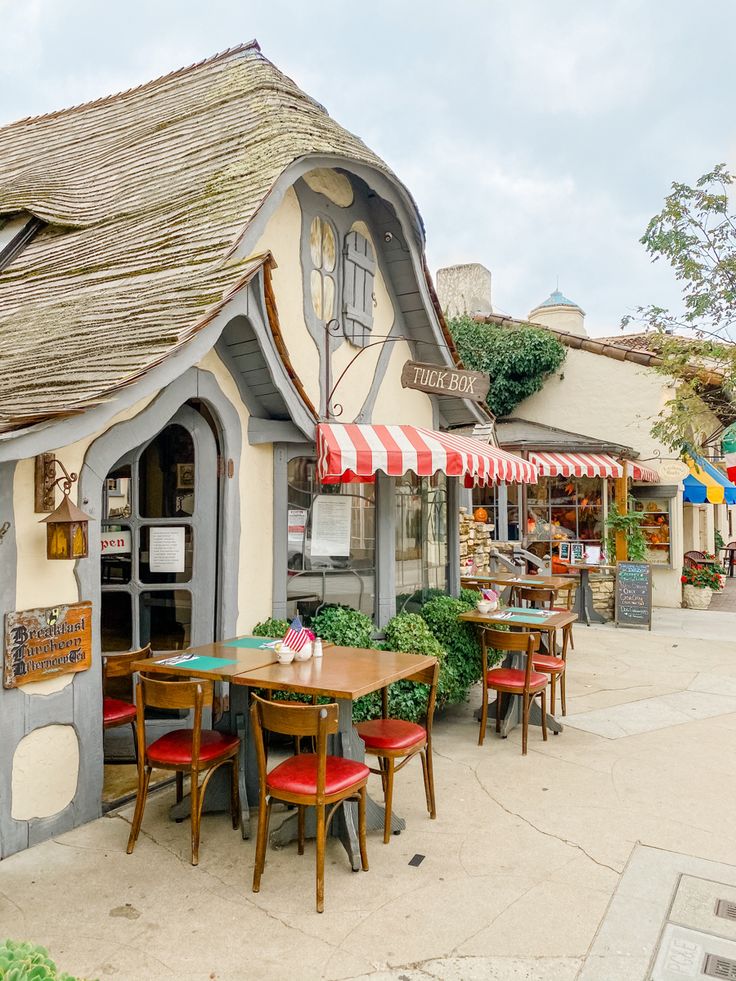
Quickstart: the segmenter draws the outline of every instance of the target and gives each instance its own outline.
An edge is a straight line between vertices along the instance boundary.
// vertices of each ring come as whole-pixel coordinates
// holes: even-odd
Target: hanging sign
[[[658,471],[661,483],[679,483],[689,475],[690,471],[687,465],[679,460],[665,460],[658,463]]]
[[[409,361],[404,364],[401,377],[402,387],[434,394],[448,395],[483,402],[490,388],[490,378],[486,373],[444,367],[438,365]]]
[[[352,497],[337,495],[319,495],[314,500],[312,518],[311,556],[325,556],[346,557],[350,555],[351,533]]]
[[[652,624],[652,589],[651,566],[645,562],[622,561],[617,563],[615,594],[615,621],[617,625],[638,626],[646,626],[650,631]]]
[[[91,602],[87,602],[26,611],[5,613],[5,622],[3,687],[9,689],[59,675],[87,670],[91,664]]]
[[[119,531],[103,531],[101,535],[101,555],[126,554],[131,553],[131,531],[128,529]]]
[[[149,530],[149,568],[151,572],[160,573],[180,573],[185,571],[185,529],[182,525],[177,527],[165,526],[152,526]]]

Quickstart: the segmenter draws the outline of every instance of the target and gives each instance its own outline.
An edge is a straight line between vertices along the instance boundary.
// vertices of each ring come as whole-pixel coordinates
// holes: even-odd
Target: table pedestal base
[[[577,593],[575,607],[579,622],[585,622],[587,626],[593,623],[607,623],[606,619],[594,608],[592,590],[590,584],[589,571],[586,569],[579,569],[580,581]]]

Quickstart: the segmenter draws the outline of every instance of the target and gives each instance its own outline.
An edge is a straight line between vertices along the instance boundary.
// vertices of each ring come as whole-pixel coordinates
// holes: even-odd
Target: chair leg
[[[184,775],[183,771],[176,771],[176,802],[181,803],[183,799],[183,787]]]
[[[238,829],[240,825],[240,805],[239,782],[239,756],[237,755],[231,760],[231,816],[233,829]]]
[[[428,781],[427,762],[425,750],[421,750],[419,754],[422,767],[423,780],[425,793],[425,798],[428,812],[431,812],[431,804],[429,786]]]
[[[386,760],[386,791],[384,799],[385,814],[384,819],[384,844],[388,844],[390,840],[391,828],[392,800],[393,792],[394,770],[394,759],[389,756]]]
[[[358,810],[359,824],[359,844],[360,850],[362,871],[369,871],[366,838],[366,810],[367,790],[364,785],[360,791]]]
[[[425,752],[427,776],[427,780],[429,791],[429,811],[431,819],[436,819],[436,806],[434,782],[433,767],[433,763],[431,747],[427,745]]]
[[[324,870],[325,848],[325,805],[316,805],[316,904],[317,912],[324,912]]]
[[[297,809],[298,811],[298,854],[303,856],[305,848],[305,807],[300,805]]]
[[[484,685],[483,694],[483,701],[481,709],[480,726],[478,743],[479,747],[483,745],[486,731],[488,711],[488,691]]]
[[[566,671],[563,671],[560,678],[560,692],[561,696],[562,716],[565,717],[566,715]]]
[[[546,690],[541,691],[541,723],[543,739],[546,742],[548,738],[547,728],[546,709]]]
[[[191,785],[190,789],[191,809],[191,864],[194,866],[198,865],[198,857],[200,837],[200,832],[201,812],[203,801],[203,797],[199,785],[199,772],[193,769],[191,771]]]
[[[138,762],[138,749],[137,728],[136,721],[132,721],[131,725],[133,736],[133,740],[134,758],[137,766]]]
[[[550,686],[551,690],[550,697],[550,701],[551,705],[550,710],[554,714],[556,699],[556,689],[557,677],[555,673],[551,673]]]
[[[495,730],[498,735],[501,730],[501,719],[502,701],[502,697],[501,692],[496,692],[496,721]]]
[[[522,755],[527,755],[528,728],[529,714],[529,695],[524,694],[523,699],[522,726]]]
[[[270,800],[267,805],[265,793],[261,792],[259,800],[258,826],[252,892],[260,892],[260,881],[264,869],[270,812]]]
[[[139,766],[139,782],[135,810],[127,847],[127,854],[131,854],[135,846],[141,827],[145,806],[151,772],[151,766]]]
[[[386,775],[385,758],[378,756],[378,765],[379,767],[383,793],[385,798],[386,790]]]

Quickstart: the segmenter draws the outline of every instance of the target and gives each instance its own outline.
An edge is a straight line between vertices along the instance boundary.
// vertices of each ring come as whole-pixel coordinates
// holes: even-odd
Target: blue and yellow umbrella
[[[702,457],[698,456],[693,457],[685,456],[684,461],[690,469],[690,475],[683,480],[684,491],[683,500],[687,503],[700,504],[704,503],[721,504],[736,504],[736,486],[729,481],[726,475]]]

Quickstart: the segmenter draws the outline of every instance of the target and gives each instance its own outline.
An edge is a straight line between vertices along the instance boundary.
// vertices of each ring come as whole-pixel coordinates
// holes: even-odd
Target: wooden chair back
[[[162,679],[141,673],[138,677],[136,688],[136,729],[139,761],[145,761],[145,708],[188,710],[194,709],[193,721],[192,754],[193,768],[196,768],[200,752],[203,708],[212,703],[213,691],[213,682],[205,680]]]
[[[705,560],[705,553],[696,550],[692,550],[685,553],[683,559],[685,566],[692,567]]]
[[[109,678],[126,677],[130,677],[133,673],[132,664],[137,661],[146,659],[151,656],[151,646],[148,644],[142,648],[134,651],[117,654],[102,655],[103,681],[105,681]]]
[[[267,779],[267,761],[264,731],[296,737],[298,750],[298,741],[303,737],[314,737],[317,759],[317,802],[324,800],[325,790],[327,747],[327,736],[337,733],[339,722],[339,709],[336,702],[317,706],[288,702],[267,701],[254,694],[251,709],[252,732],[255,743],[261,789],[265,788]]]
[[[425,684],[429,686],[429,691],[425,719],[425,726],[428,736],[428,741],[431,741],[431,733],[436,704],[436,696],[439,673],[439,663],[437,660],[433,665],[422,668],[414,674],[405,679],[419,684]],[[382,716],[385,720],[389,718],[389,685],[381,690]]]
[[[543,608],[553,608],[556,598],[556,590],[549,588],[520,586],[517,590],[518,598],[526,601],[530,604],[538,604]]]
[[[563,606],[568,610],[573,609],[573,593],[578,583],[575,579],[569,579],[565,584],[557,588],[554,604],[556,606]],[[560,599],[562,594],[564,594],[564,599]]]
[[[482,666],[484,679],[488,670],[488,647],[507,653],[513,653],[520,652],[525,654],[525,673],[524,690],[528,691],[530,687],[533,664],[533,656],[539,650],[541,636],[537,631],[519,632],[503,631],[485,627],[481,632]]]

